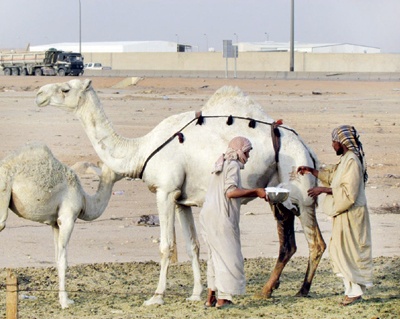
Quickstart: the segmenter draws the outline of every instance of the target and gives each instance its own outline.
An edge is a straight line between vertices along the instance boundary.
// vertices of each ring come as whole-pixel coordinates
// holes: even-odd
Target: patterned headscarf
[[[360,161],[363,167],[364,173],[364,181],[366,182],[368,178],[365,159],[365,155],[363,149],[362,144],[359,139],[359,135],[354,127],[349,125],[342,125],[332,130],[332,140],[338,142],[347,147],[347,149],[351,151],[356,154]]]
[[[215,168],[214,172],[221,172],[225,161],[238,160],[240,164],[241,169],[243,169],[246,162],[247,162],[248,158],[245,153],[252,149],[252,145],[250,141],[245,137],[237,136],[230,141],[227,149],[225,153],[221,155],[215,164]]]

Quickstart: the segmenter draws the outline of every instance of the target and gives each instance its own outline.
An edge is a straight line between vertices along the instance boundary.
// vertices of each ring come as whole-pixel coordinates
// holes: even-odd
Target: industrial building
[[[316,44],[310,43],[300,43],[294,42],[294,52],[321,53],[379,53],[381,52],[380,48],[359,45],[346,43],[320,43]],[[237,44],[239,52],[290,52],[290,43],[288,42],[278,43],[280,42],[265,41],[267,42],[241,42]]]
[[[179,44],[175,42],[161,41],[117,41],[113,42],[82,42],[80,45],[82,50],[79,50],[79,43],[56,43],[34,46],[30,46],[30,51],[45,51],[51,48],[56,48],[59,50],[77,52],[81,51],[83,53],[87,52],[94,53],[121,53],[144,52],[190,52],[192,48],[190,45],[183,44]]]
[[[50,48],[56,48],[59,50],[87,53],[123,53],[146,52],[155,52],[159,53],[166,52],[192,52],[192,46],[187,44],[180,44],[175,42],[161,41],[117,41],[113,42],[81,42],[81,50],[79,50],[79,43],[55,43],[43,45],[31,46],[29,51],[44,51]],[[294,52],[322,53],[380,53],[381,50],[378,48],[360,45],[345,43],[294,43]],[[265,42],[240,42],[236,44],[239,52],[286,52],[290,51],[290,42],[279,42],[267,41]]]

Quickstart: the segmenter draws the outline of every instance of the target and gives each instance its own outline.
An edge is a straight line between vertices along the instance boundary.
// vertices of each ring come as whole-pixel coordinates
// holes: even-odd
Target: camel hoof
[[[308,292],[302,292],[300,289],[300,291],[296,293],[295,297],[308,297]]]
[[[198,301],[202,301],[201,297],[198,295],[193,295],[191,296],[187,298],[186,297],[186,301],[193,301],[197,302]]]
[[[280,281],[278,280],[275,284],[273,288],[273,290],[274,290],[278,289],[280,285]]]
[[[147,300],[142,304],[146,306],[157,305],[163,305],[164,303],[163,296],[158,294],[156,294],[148,300]]]
[[[271,293],[267,293],[267,294],[260,292],[253,294],[253,299],[262,300],[270,299],[271,297]]]

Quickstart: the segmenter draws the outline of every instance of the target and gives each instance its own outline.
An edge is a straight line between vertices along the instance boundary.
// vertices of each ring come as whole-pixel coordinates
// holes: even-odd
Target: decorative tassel
[[[227,122],[225,123],[228,125],[232,125],[233,123],[233,118],[231,114],[228,118]]]
[[[250,119],[249,125],[247,125],[251,128],[255,128],[256,126],[256,121],[254,119]]]
[[[197,123],[196,121],[196,125],[202,125],[204,122],[204,118],[201,114],[198,118]]]
[[[183,143],[184,141],[184,135],[180,132],[178,132],[174,134],[174,138],[176,136],[178,136],[178,139],[180,143]]]
[[[195,118],[197,118],[198,119],[196,123],[196,125],[202,125],[204,122],[204,117],[202,115],[202,111],[196,111],[195,114]]]

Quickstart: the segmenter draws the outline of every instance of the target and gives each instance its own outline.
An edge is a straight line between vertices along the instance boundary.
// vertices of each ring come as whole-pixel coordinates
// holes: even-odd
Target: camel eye
[[[70,90],[70,88],[68,87],[63,87],[65,88],[61,88],[61,91],[64,93],[68,93]]]

